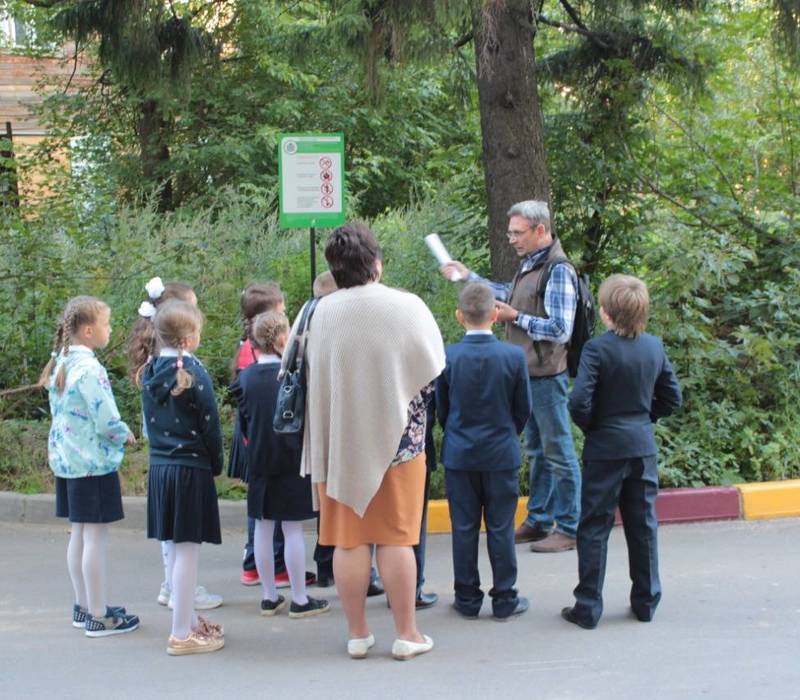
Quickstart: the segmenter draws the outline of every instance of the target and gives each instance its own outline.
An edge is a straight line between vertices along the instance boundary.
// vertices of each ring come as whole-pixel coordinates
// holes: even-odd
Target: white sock
[[[172,636],[181,640],[188,638],[192,627],[197,621],[194,609],[194,601],[199,559],[200,543],[183,542],[173,544],[174,554],[174,565],[172,573],[172,597],[173,603]]]
[[[164,569],[164,583],[171,591],[172,581],[172,573],[175,561],[174,554],[174,542],[170,540],[160,542],[161,546],[162,561]]]
[[[86,588],[88,609],[92,617],[104,617],[106,613],[107,602],[106,597],[106,568],[108,533],[108,525],[99,523],[83,523],[83,542],[82,573]]]
[[[281,525],[284,535],[284,558],[291,586],[293,602],[303,606],[309,602],[306,594],[305,571],[305,545],[301,521],[282,521]]]
[[[88,605],[87,593],[82,570],[83,546],[83,523],[71,523],[71,532],[67,552],[67,559],[68,569],[75,596],[75,601],[82,609],[86,610]]]
[[[254,535],[254,554],[256,566],[262,586],[263,599],[272,601],[276,601],[278,597],[275,581],[273,541],[275,522],[271,520],[261,519],[256,519]]]

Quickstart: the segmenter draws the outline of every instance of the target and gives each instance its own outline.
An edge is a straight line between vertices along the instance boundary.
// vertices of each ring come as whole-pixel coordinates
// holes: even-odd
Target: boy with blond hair
[[[639,621],[650,622],[661,597],[657,550],[657,525],[655,502],[658,488],[657,453],[653,425],[657,419],[672,414],[682,403],[681,391],[660,339],[644,332],[649,310],[649,295],[645,283],[633,276],[616,274],[603,281],[599,291],[600,316],[608,332],[590,340],[583,348],[578,373],[569,401],[569,408],[573,421],[584,431],[583,476],[581,492],[581,516],[577,534],[579,582],[574,591],[576,604],[561,611],[563,619],[586,629],[595,628],[603,611],[602,592],[606,563],[608,538],[615,519],[615,508],[620,507],[627,544],[632,584],[630,602],[633,614]]]

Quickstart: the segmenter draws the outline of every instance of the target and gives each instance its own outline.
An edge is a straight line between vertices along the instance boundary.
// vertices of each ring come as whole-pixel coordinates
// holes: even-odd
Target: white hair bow
[[[148,281],[148,282],[145,286],[145,290],[147,291],[148,295],[151,300],[159,299],[165,290],[165,287],[160,277],[154,277]]]
[[[149,319],[153,317],[156,312],[156,308],[151,302],[147,301],[143,301],[140,305],[138,309],[138,314],[143,317]]]

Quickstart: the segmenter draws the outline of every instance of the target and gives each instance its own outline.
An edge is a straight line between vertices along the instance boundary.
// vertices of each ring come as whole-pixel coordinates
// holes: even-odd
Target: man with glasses
[[[456,260],[440,268],[447,279],[455,270],[464,281],[481,281],[493,288],[499,311],[498,320],[506,323],[506,336],[509,342],[522,347],[527,356],[533,412],[525,429],[525,435],[530,473],[530,490],[527,519],[515,532],[515,542],[520,543],[530,542],[533,552],[558,552],[573,549],[579,520],[580,472],[572,438],[567,405],[567,345],[571,337],[577,305],[577,278],[574,268],[567,260],[559,240],[551,232],[549,207],[545,201],[528,200],[513,205],[509,211],[508,241],[522,261],[511,284],[498,283],[483,279]],[[555,263],[542,289],[542,277],[557,258],[563,262]]]

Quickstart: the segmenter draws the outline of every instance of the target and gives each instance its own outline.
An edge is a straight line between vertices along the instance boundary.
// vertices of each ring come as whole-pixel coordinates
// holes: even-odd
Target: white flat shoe
[[[421,654],[427,653],[434,647],[434,643],[432,639],[426,635],[422,635],[424,640],[423,642],[416,642],[405,640],[395,639],[392,648],[392,654],[395,659],[400,660],[407,660]]]
[[[349,639],[347,645],[347,650],[350,657],[356,659],[361,659],[366,657],[369,649],[375,645],[375,638],[371,633],[367,638],[361,638]]]

